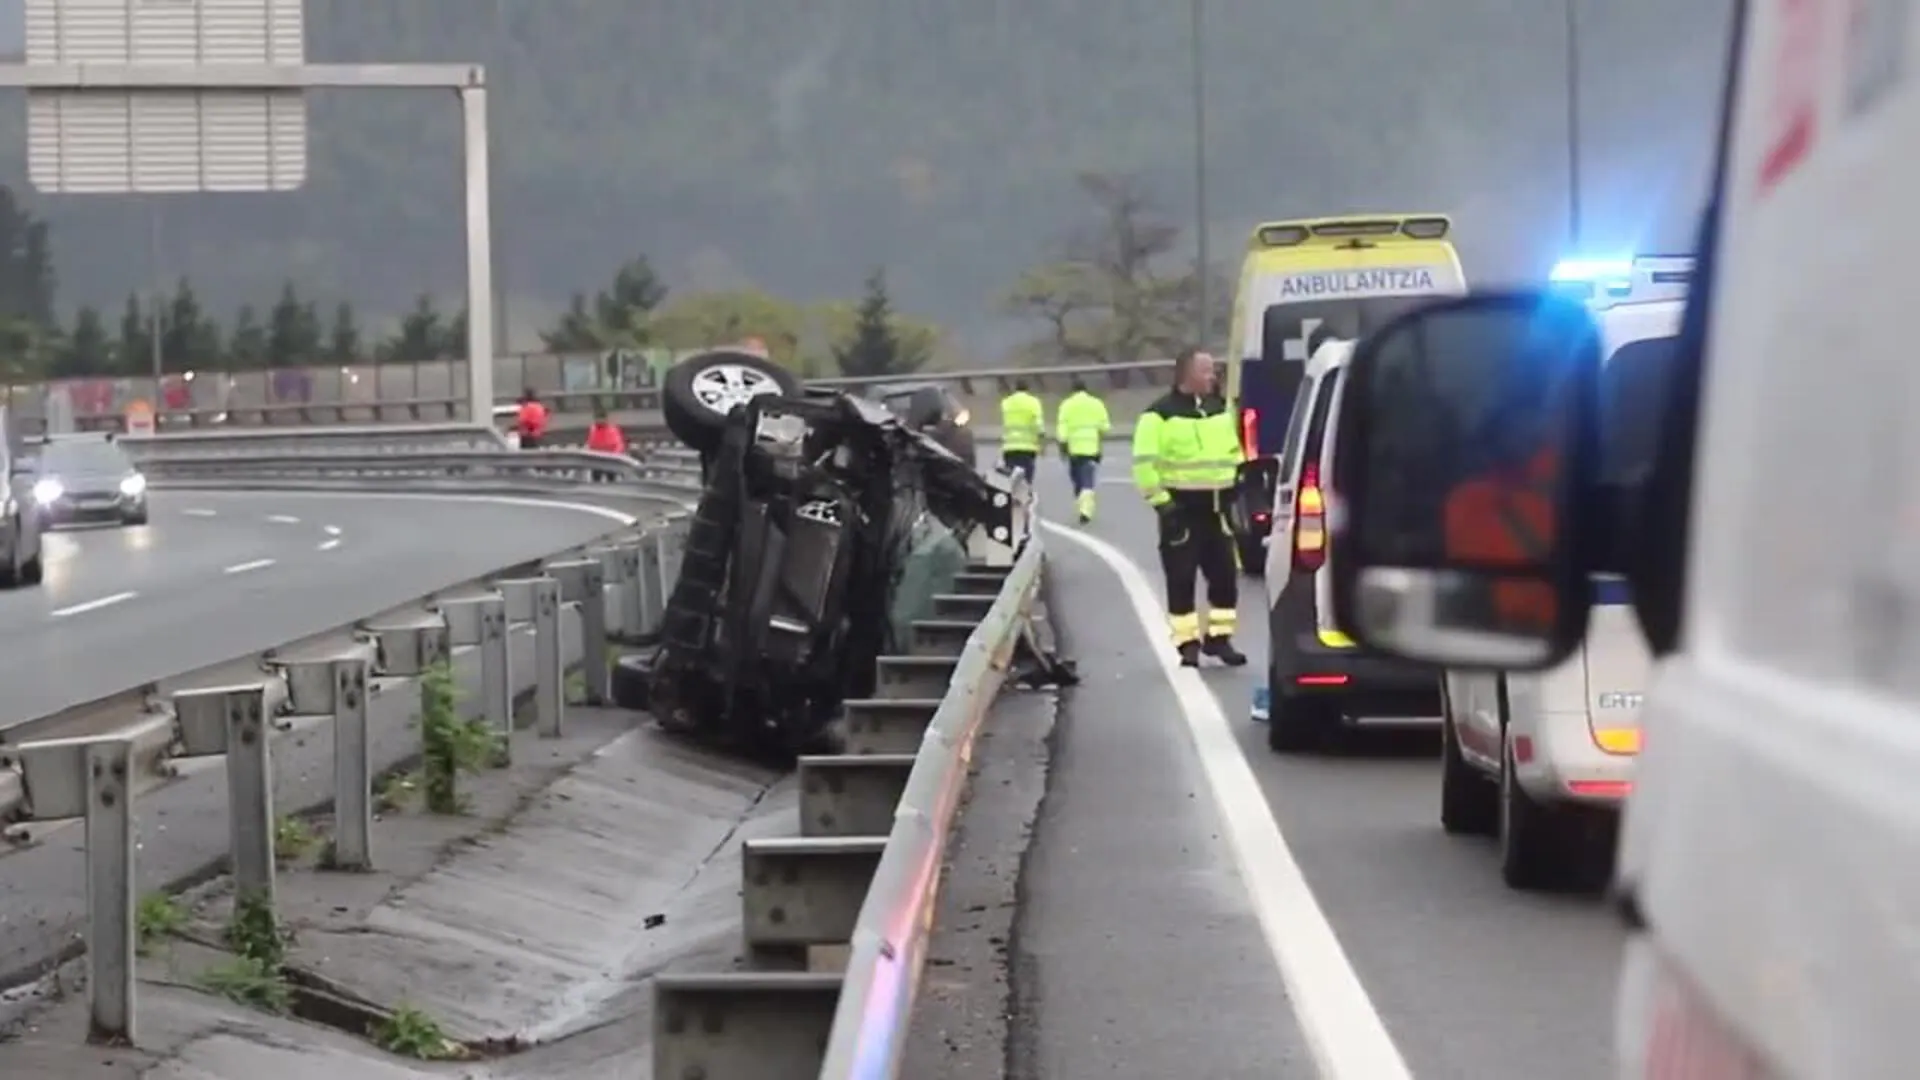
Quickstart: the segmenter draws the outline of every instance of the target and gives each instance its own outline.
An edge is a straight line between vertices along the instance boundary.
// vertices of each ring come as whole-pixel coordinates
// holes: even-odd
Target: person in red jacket
[[[609,420],[605,408],[597,408],[587,434],[586,448],[591,451],[613,454],[626,454],[628,447],[627,440],[618,425]],[[604,481],[611,481],[617,478],[612,472],[597,472],[594,478]]]
[[[549,414],[546,407],[538,398],[534,390],[530,387],[525,389],[521,397],[516,423],[522,449],[534,449],[542,445],[549,421]]]
[[[587,435],[587,449],[599,452],[620,454],[627,452],[627,442],[621,429],[607,417],[607,412],[603,409],[597,409]]]

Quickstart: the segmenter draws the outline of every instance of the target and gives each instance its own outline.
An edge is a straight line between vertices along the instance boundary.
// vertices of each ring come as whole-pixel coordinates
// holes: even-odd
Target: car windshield
[[[1643,475],[1652,465],[1657,452],[1661,415],[1677,354],[1677,338],[1665,337],[1630,342],[1614,352],[1604,367],[1601,379],[1601,411],[1603,442],[1603,478],[1614,481],[1628,481]]]
[[[104,441],[58,442],[48,444],[41,453],[40,471],[49,475],[111,473],[131,471],[131,461],[118,445]]]

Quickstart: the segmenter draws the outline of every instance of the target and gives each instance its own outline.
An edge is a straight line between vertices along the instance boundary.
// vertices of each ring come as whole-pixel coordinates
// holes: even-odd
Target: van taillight
[[[1258,431],[1258,410],[1246,407],[1242,412],[1241,423],[1241,432],[1244,456],[1248,461],[1259,457]]]
[[[1304,466],[1294,506],[1293,549],[1293,565],[1296,570],[1310,572],[1318,570],[1324,564],[1326,543],[1324,498],[1320,485],[1320,470],[1317,462],[1309,461]]]

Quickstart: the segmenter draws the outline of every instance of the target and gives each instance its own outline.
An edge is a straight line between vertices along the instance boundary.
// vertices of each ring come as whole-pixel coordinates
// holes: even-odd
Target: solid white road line
[[[183,516],[210,518],[216,516],[216,510],[205,508],[187,508],[180,511]]]
[[[317,550],[322,551],[330,551],[339,547],[342,542],[337,536],[326,540],[317,545]]]
[[[300,518],[282,514],[267,515],[266,520],[271,523],[280,524],[296,525],[300,523]]]
[[[342,529],[334,525],[323,525],[323,532],[330,537],[339,537],[342,533]]]
[[[636,524],[640,518],[634,513],[589,503],[531,497],[479,494],[376,492],[289,492],[273,492],[275,500],[292,499],[347,501],[391,501],[480,503],[585,514],[596,516],[625,525]],[[231,493],[230,497],[243,498],[244,493]]]
[[[1170,649],[1155,652],[1178,702],[1265,937],[1322,1077],[1326,1080],[1411,1080],[1412,1074],[1352,966],[1302,872],[1215,697],[1195,670],[1179,668]],[[1094,554],[1116,575],[1150,641],[1161,641],[1164,617],[1158,595],[1140,568],[1123,552],[1099,538],[1046,522],[1047,531]]]
[[[50,612],[52,618],[62,618],[97,610],[127,601],[136,597],[138,593],[131,591],[125,591],[82,603],[56,609]]]
[[[223,573],[230,575],[244,573],[273,566],[277,560],[270,558],[263,558],[224,567]]]

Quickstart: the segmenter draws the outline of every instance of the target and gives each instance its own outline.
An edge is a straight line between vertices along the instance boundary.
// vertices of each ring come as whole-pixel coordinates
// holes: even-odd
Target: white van
[[[1648,733],[1622,826],[1615,881],[1618,914],[1629,929],[1616,1017],[1619,1076],[1636,1080],[1902,1080],[1920,1069],[1920,645],[1920,364],[1914,363],[1920,224],[1910,206],[1920,182],[1920,24],[1908,3],[1735,2],[1735,45],[1711,198],[1652,474],[1622,498],[1635,610],[1656,661],[1643,716]],[[1429,506],[1396,501],[1370,481],[1432,454],[1436,441],[1373,439],[1361,423],[1340,449],[1336,611],[1344,628],[1379,648],[1451,666],[1549,667],[1580,637],[1593,512],[1578,446],[1597,406],[1575,380],[1540,396],[1550,416],[1522,419],[1557,452],[1543,459],[1554,523],[1545,552],[1525,577],[1447,559]],[[1378,430],[1438,398],[1461,410],[1519,398],[1509,384],[1542,367],[1571,372],[1591,354],[1570,332],[1557,353],[1528,332],[1549,306],[1535,293],[1530,316],[1516,294],[1446,302],[1357,345],[1346,397],[1352,409],[1380,409]],[[1449,626],[1399,596],[1461,582],[1550,588],[1555,626],[1546,638],[1518,619]],[[1408,366],[1388,345],[1473,316],[1483,315],[1476,370],[1452,369],[1449,384],[1402,394],[1382,369]],[[1418,479],[1443,486],[1464,474],[1439,460]],[[1512,349],[1488,344],[1503,317]]]
[[[1633,765],[1641,745],[1639,717],[1651,660],[1624,581],[1615,575],[1595,575],[1587,638],[1569,659],[1546,672],[1447,671],[1443,679],[1441,821],[1448,833],[1496,836],[1503,880],[1512,888],[1531,889],[1605,879],[1613,858],[1618,813],[1632,787]],[[1598,323],[1602,359],[1603,469],[1624,474],[1651,466],[1662,386],[1668,380],[1694,259],[1686,256],[1647,256],[1621,261],[1568,260],[1555,267],[1550,279],[1554,291],[1581,299]]]

